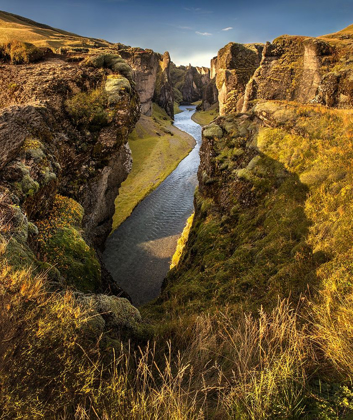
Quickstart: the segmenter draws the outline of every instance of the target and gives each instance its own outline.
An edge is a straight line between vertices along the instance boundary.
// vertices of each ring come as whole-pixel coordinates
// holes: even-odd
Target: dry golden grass
[[[95,45],[104,46],[109,46],[110,42],[84,37],[32,21],[23,17],[0,11],[0,43],[6,43],[14,40],[33,44],[37,47],[47,47],[55,50],[61,47],[83,47],[90,48]]]
[[[178,265],[180,259],[182,255],[182,253],[185,247],[194,218],[194,213],[188,218],[187,222],[179,239],[178,238],[177,246],[176,250],[172,258],[172,263],[171,261],[170,269]]]

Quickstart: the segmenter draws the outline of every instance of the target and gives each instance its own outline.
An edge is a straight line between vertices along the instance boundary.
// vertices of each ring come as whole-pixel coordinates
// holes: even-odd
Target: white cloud
[[[185,9],[186,11],[198,14],[212,14],[213,12],[214,11],[208,10],[207,10],[200,8],[192,8],[184,7],[184,11]]]
[[[222,31],[228,31],[233,29],[233,27],[229,27],[222,29]]]
[[[187,26],[175,26],[179,29],[186,30],[191,30],[194,28]]]
[[[196,31],[195,33],[202,36],[212,36],[212,34],[207,32],[202,32]]]
[[[193,54],[195,53],[186,53],[183,51],[171,52],[171,57],[173,62],[177,65],[188,65],[190,62],[194,66],[201,66],[210,67],[210,61],[217,53],[216,49],[200,53]]]

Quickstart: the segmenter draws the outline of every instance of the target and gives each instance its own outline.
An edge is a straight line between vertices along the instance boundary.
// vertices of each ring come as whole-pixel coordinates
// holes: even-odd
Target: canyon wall
[[[171,70],[171,74],[174,88],[176,92],[175,96],[179,104],[180,103],[184,103],[189,104],[201,100],[205,90],[210,81],[210,69],[205,67],[181,66],[177,66],[173,63]]]
[[[352,73],[351,62],[352,58],[351,43],[349,39],[342,39],[335,35],[317,38],[290,36],[285,35],[276,39],[271,43],[267,43],[264,49],[261,65],[256,71],[246,90],[246,96],[243,110],[250,109],[252,100],[259,99],[296,101],[302,103],[316,103],[334,107],[349,107],[353,106],[352,89]]]
[[[0,69],[0,138],[1,204],[12,233],[9,258],[15,258],[20,265],[52,265],[57,278],[82,290],[102,290],[107,274],[101,268],[94,250],[102,247],[111,229],[115,198],[118,194],[119,187],[131,169],[131,155],[127,141],[128,137],[140,115],[138,95],[133,82],[131,69],[123,59],[114,54],[102,54],[88,57],[79,64],[67,62],[61,58],[49,58],[41,63],[16,66],[3,64]]]
[[[326,105],[332,107],[345,108],[353,106],[352,91],[352,41],[349,35],[341,32],[316,38],[284,35],[265,45],[259,44],[240,44],[230,43],[220,50],[217,56],[211,60],[211,82],[207,89],[208,95],[204,97],[204,108],[208,108],[210,101],[215,99],[214,83],[217,89],[220,108],[220,116],[228,113],[246,111],[252,108],[255,99],[296,101],[302,103],[314,103]]]
[[[140,48],[133,48],[120,45],[118,49],[119,54],[124,58],[131,67],[133,71],[133,79],[136,84],[136,88],[140,98],[142,115],[152,116],[152,101],[161,106],[172,119],[174,116],[174,95],[170,72],[171,62],[168,51],[162,55],[149,49],[144,50]]]
[[[242,109],[244,98],[245,88],[250,79],[260,64],[263,44],[245,44],[229,43],[219,51],[217,57],[212,60],[211,67],[211,72],[217,88],[220,112],[220,116],[230,112],[236,112]]]

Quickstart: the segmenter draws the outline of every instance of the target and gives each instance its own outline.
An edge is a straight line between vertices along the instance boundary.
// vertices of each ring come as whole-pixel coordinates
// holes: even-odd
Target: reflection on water
[[[193,211],[193,200],[195,188],[197,184],[197,171],[199,164],[199,149],[201,142],[201,126],[192,121],[191,117],[195,111],[195,106],[180,107],[183,112],[175,116],[175,126],[196,138],[197,144],[190,154],[186,157],[161,185],[137,206],[130,217],[113,232],[106,242],[106,249],[104,253],[104,262],[115,280],[131,297],[135,305],[140,305],[157,297],[160,292],[161,285],[168,271],[171,258],[174,253],[178,239],[185,225],[187,219]]]

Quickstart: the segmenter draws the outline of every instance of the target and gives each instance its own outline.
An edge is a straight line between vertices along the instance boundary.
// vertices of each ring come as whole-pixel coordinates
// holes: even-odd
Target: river
[[[117,283],[130,295],[135,306],[139,306],[152,300],[159,295],[162,282],[168,272],[171,258],[176,248],[177,241],[186,223],[187,219],[193,211],[193,201],[195,189],[197,185],[197,172],[199,164],[199,150],[201,143],[201,126],[194,122],[191,118],[196,110],[196,106],[181,106],[182,113],[175,115],[174,125],[194,137],[196,141],[196,145],[189,155],[182,160],[174,171],[149,195],[136,207],[130,217],[117,228],[110,236],[107,241],[103,257],[105,265]]]

